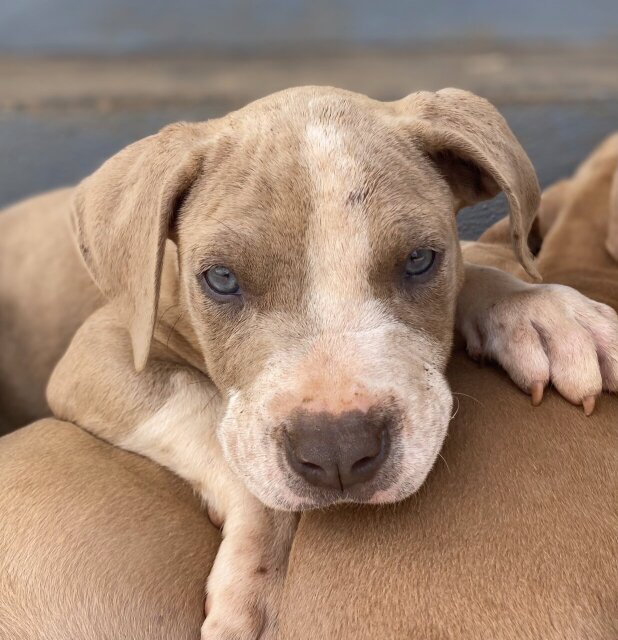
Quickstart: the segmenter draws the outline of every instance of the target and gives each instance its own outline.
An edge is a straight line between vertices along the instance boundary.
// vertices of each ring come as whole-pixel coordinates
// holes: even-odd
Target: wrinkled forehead
[[[419,247],[439,244],[452,224],[453,213],[448,190],[445,183],[417,145],[395,121],[377,107],[358,104],[346,98],[318,95],[300,101],[267,103],[267,108],[233,113],[219,134],[219,138],[196,193],[194,208],[200,212],[198,227],[191,230],[201,239],[193,244],[198,252],[219,254],[221,259],[251,262],[250,269],[254,274],[267,264],[300,265],[301,255],[305,269],[335,273],[342,272],[342,265],[364,265],[365,280],[369,263]]]
[[[254,186],[256,181],[269,189],[276,189],[287,196],[311,194],[313,198],[341,196],[359,202],[371,195],[393,197],[394,193],[432,201],[435,195],[431,183],[437,172],[399,117],[394,115],[385,104],[344,92],[342,94],[301,89],[290,93],[276,94],[229,115],[222,120],[215,152],[216,168],[225,169],[222,184],[235,188],[241,179],[245,188]],[[290,191],[285,185],[296,188]]]

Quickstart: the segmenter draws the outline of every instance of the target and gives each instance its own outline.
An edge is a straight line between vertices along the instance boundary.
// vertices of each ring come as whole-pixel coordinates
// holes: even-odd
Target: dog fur
[[[31,198],[3,210],[0,217],[0,435],[51,413],[45,399],[45,391],[51,372],[66,349],[77,329],[90,314],[105,303],[103,298],[84,267],[70,230],[70,201],[74,188],[66,188]]]

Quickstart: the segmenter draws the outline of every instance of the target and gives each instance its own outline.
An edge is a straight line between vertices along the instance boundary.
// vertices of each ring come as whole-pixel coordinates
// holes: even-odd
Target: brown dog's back
[[[210,524],[190,488],[173,474],[145,459],[102,442],[74,425],[48,418],[0,439],[0,639],[5,640],[82,640],[86,638],[148,640],[197,639],[203,618],[204,584],[221,538],[217,530]]]
[[[70,232],[69,223],[70,197],[74,189],[62,189],[29,199],[5,210],[0,216],[0,434],[49,414],[45,398],[45,388],[52,370],[68,345],[76,330],[91,313],[102,304],[102,298],[83,265]]]

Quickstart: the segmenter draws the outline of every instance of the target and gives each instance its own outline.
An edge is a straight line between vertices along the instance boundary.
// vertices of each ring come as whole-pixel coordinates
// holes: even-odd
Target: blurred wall
[[[114,54],[152,50],[178,50],[194,48],[249,50],[266,47],[304,47],[316,45],[408,45],[436,39],[466,39],[483,38],[499,40],[588,41],[618,37],[618,0],[593,0],[586,2],[575,0],[434,0],[94,0],[6,0],[0,4],[0,52],[80,52]]]
[[[618,129],[618,0],[493,0],[89,0],[0,0],[0,206],[37,192],[77,182],[123,146],[174,121],[214,118],[272,91],[300,84],[323,84],[344,87],[388,101],[416,90],[458,86],[489,98],[501,109],[536,166],[542,186],[569,173],[583,156],[609,132]],[[473,238],[507,210],[502,198],[461,213],[457,219],[462,237]]]

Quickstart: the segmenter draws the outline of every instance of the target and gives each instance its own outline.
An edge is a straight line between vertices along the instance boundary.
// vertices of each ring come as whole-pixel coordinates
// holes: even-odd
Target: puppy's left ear
[[[510,212],[511,239],[518,259],[527,272],[534,278],[539,279],[527,241],[540,201],[540,189],[534,169],[525,152],[498,111],[486,100],[469,92],[456,89],[445,89],[435,93],[418,92],[392,104],[398,115],[404,118],[404,126],[442,173],[453,193],[456,210],[493,197],[503,190],[508,201]]]

